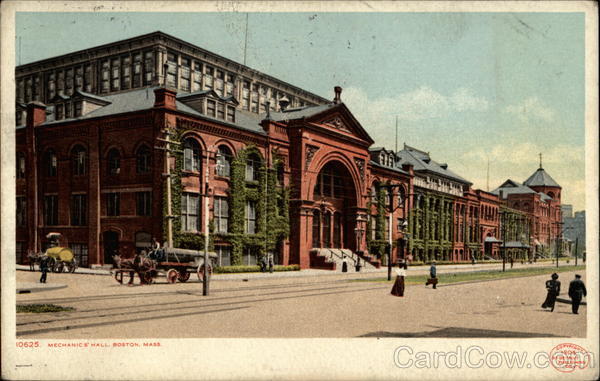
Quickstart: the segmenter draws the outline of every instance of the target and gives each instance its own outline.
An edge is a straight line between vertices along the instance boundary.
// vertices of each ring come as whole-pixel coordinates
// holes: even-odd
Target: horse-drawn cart
[[[201,283],[204,281],[204,254],[202,251],[174,248],[162,248],[164,249],[150,251],[147,256],[137,255],[133,260],[128,261],[126,265],[117,265],[114,274],[115,278],[119,283],[123,283],[123,273],[129,273],[138,272],[142,283],[151,284],[159,274],[164,273],[166,277],[167,283],[186,282],[190,277],[190,273],[196,273]],[[208,266],[209,275],[212,274],[213,264],[217,256],[215,252],[209,252],[209,256],[210,260]],[[132,277],[129,282],[132,283]]]

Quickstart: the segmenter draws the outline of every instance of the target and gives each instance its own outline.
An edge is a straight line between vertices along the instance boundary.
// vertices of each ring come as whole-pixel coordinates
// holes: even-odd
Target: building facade
[[[298,264],[302,268],[336,269],[343,257],[376,267],[398,259],[463,261],[498,257],[502,234],[500,210],[504,206],[522,212],[524,205],[513,205],[517,197],[471,189],[471,183],[449,170],[447,164],[434,162],[428,153],[405,145],[401,152],[375,147],[369,134],[342,101],[342,88],[336,87],[331,101],[159,32],[21,66],[16,69],[17,262],[25,262],[27,252],[45,250],[49,233],[62,233],[62,245],[71,247],[82,266],[108,266],[115,254],[131,256],[149,246],[152,237],[178,248],[202,249],[207,234],[210,250],[218,254],[218,265],[251,265],[270,252],[278,264]],[[560,203],[560,188],[534,181],[530,185],[540,201],[543,197],[549,213]],[[550,237],[543,235],[551,221],[537,208],[531,223],[534,238],[546,243]],[[557,202],[548,202],[546,197],[557,197]]]

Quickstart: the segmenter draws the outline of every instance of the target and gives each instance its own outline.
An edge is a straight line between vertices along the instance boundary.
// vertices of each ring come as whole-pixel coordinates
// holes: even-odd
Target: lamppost
[[[555,245],[556,259],[556,266],[558,269],[559,265],[559,249],[560,241],[562,236],[565,231],[570,229],[573,227],[568,226],[561,230],[560,227],[565,223],[563,222],[554,222],[553,224],[557,226],[557,231],[560,231],[557,233]]]
[[[501,211],[500,214],[501,218],[501,222],[502,244],[502,271],[505,272],[506,262],[506,230],[507,232],[506,225],[506,211]]]
[[[404,218],[406,217],[405,208],[405,202],[406,198],[399,200],[398,207],[394,207],[394,194],[393,190],[396,188],[400,188],[403,186],[400,184],[386,184],[381,186],[386,189],[389,196],[389,201],[390,201],[388,206],[389,210],[388,223],[388,241],[389,251],[387,260],[388,264],[388,281],[391,281],[392,263],[391,259],[392,255],[392,249],[393,241],[392,237],[393,225],[393,212],[402,206]],[[403,228],[405,227],[404,223],[408,224],[406,220],[403,223]]]

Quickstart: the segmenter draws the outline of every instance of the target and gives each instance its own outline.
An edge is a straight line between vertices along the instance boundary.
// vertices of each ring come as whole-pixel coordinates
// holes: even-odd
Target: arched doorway
[[[115,231],[107,231],[103,233],[104,260],[104,264],[109,264],[113,262],[112,256],[118,253],[119,245],[119,233]]]
[[[355,251],[357,246],[355,230],[356,224],[356,190],[353,178],[345,165],[334,159],[322,167],[317,177],[313,192],[313,199],[315,207],[313,211],[312,248],[343,248]]]

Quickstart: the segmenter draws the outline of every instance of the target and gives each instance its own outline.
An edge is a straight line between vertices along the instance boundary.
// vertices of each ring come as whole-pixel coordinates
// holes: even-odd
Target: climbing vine
[[[389,249],[389,242],[385,239],[386,229],[386,214],[387,210],[386,199],[386,192],[384,187],[380,187],[376,190],[377,194],[376,205],[377,213],[374,217],[369,219],[367,226],[367,232],[371,231],[373,225],[371,224],[375,223],[375,239],[371,239],[371,235],[367,233],[367,244],[369,249],[369,253],[377,256],[377,257],[382,259],[382,262],[387,263],[387,252]],[[372,206],[373,202],[369,202],[369,211]]]

